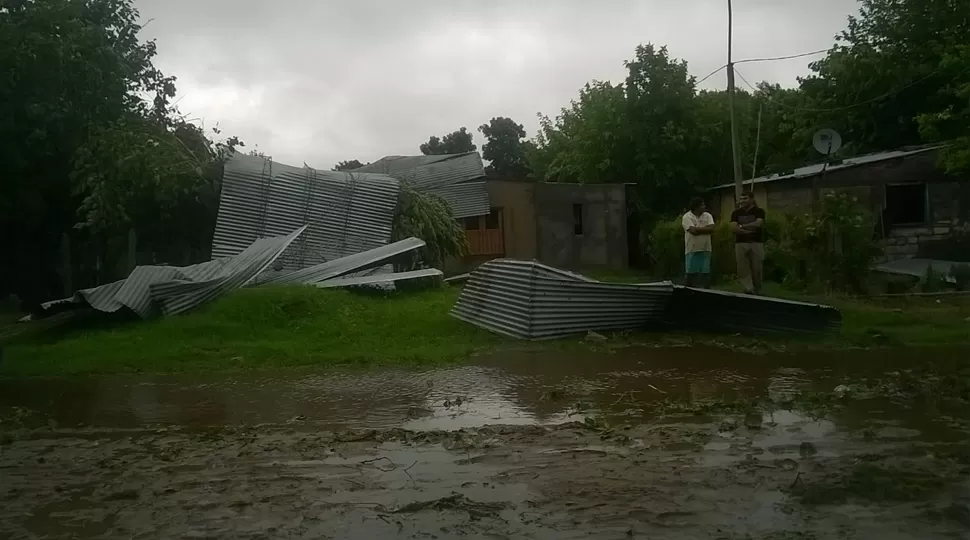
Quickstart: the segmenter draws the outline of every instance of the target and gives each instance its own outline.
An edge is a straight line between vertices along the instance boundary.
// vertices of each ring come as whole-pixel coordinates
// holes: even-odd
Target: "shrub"
[[[787,215],[769,212],[764,226],[766,258],[764,267],[765,279],[782,283],[791,288],[814,288],[834,290],[864,291],[872,258],[880,253],[873,235],[873,224],[870,214],[851,196],[844,194],[829,194],[823,200],[819,212],[802,215]],[[673,278],[684,274],[684,234],[679,217],[658,222],[650,234],[648,252],[653,262],[653,271],[658,278]],[[736,272],[734,252],[734,236],[726,219],[718,223],[712,239],[712,282],[729,280]]]
[[[450,205],[437,195],[418,192],[401,183],[397,207],[392,222],[392,242],[412,237],[416,237],[427,242],[425,247],[407,255],[404,260],[396,265],[399,270],[408,270],[419,268],[423,265],[440,268],[446,258],[452,256],[457,257],[466,253],[468,248],[464,230],[454,217]]]
[[[832,290],[865,292],[871,261],[880,251],[873,234],[874,228],[871,214],[852,196],[842,193],[829,193],[823,198],[818,212],[797,216],[789,216],[779,235],[779,247],[776,253],[786,266],[784,282],[789,285],[816,287]]]

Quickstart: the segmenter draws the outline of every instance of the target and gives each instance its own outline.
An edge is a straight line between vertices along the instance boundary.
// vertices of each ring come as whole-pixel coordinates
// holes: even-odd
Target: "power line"
[[[742,63],[760,62],[784,60],[798,58],[828,52],[829,49],[821,49],[815,51],[785,56],[762,58],[757,58],[740,60],[734,62],[735,64]]]
[[[775,104],[791,110],[811,112],[834,112],[853,108],[875,102],[897,94],[930,78],[944,70],[945,66],[941,66],[929,74],[896,89],[885,93],[870,99],[846,106],[833,108],[810,108],[794,107],[775,101]],[[758,93],[758,89],[749,82],[740,72],[735,69],[735,73],[754,91]],[[970,70],[970,68],[966,68],[961,74]]]
[[[716,69],[695,83],[695,84],[699,84],[698,85],[706,80],[726,67],[728,66],[725,64]]]

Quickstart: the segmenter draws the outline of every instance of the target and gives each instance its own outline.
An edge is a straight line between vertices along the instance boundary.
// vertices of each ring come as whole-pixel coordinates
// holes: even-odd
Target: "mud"
[[[3,481],[0,536],[11,538],[585,538],[957,538],[967,533],[967,457],[963,443],[925,443],[891,430],[884,436],[816,437],[819,423],[806,418],[779,424],[769,414],[762,427],[749,428],[730,416],[717,424],[672,417],[655,423],[599,429],[580,422],[553,426],[501,426],[448,431],[367,430],[333,433],[302,426],[269,426],[198,431],[176,429],[140,430],[33,430],[4,445],[0,465]]]
[[[970,413],[965,394],[967,380],[939,371],[913,371],[910,359],[837,356],[825,359],[722,357],[715,362],[677,350],[669,357],[592,354],[581,361],[552,357],[484,358],[473,365],[418,372],[391,370],[319,373],[309,372],[57,380],[0,381],[0,521],[0,538],[643,538],[792,539],[859,538],[902,539],[965,538],[970,532]]]

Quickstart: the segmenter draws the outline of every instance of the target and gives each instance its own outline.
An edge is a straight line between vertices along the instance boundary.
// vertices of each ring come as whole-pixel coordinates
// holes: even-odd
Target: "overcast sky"
[[[210,127],[215,125],[284,163],[329,168],[340,159],[371,161],[388,154],[414,155],[431,134],[444,134],[463,126],[474,132],[479,149],[484,140],[476,128],[495,116],[508,116],[525,125],[529,138],[535,134],[537,112],[554,115],[591,79],[623,81],[623,61],[631,58],[636,44],[667,45],[671,55],[688,61],[690,72],[701,78],[726,62],[726,0],[533,0],[529,1],[319,0],[135,0],[144,20],[153,19],[142,32],[142,39],[157,39],[156,67],[178,78],[178,109]],[[735,0],[735,59],[795,54],[829,47],[857,6],[856,0]],[[737,70],[752,83],[766,79],[790,87],[807,71],[808,57],[793,60],[739,65]],[[723,88],[727,83],[723,70],[703,83],[700,88]]]

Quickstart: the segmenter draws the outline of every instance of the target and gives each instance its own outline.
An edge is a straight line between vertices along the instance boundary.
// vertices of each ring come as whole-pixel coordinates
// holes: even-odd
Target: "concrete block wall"
[[[882,241],[885,256],[886,260],[893,260],[916,257],[920,250],[920,244],[925,241],[943,239],[950,235],[954,224],[950,221],[940,221],[933,225],[905,227],[899,226],[892,228],[887,234],[887,238]]]

